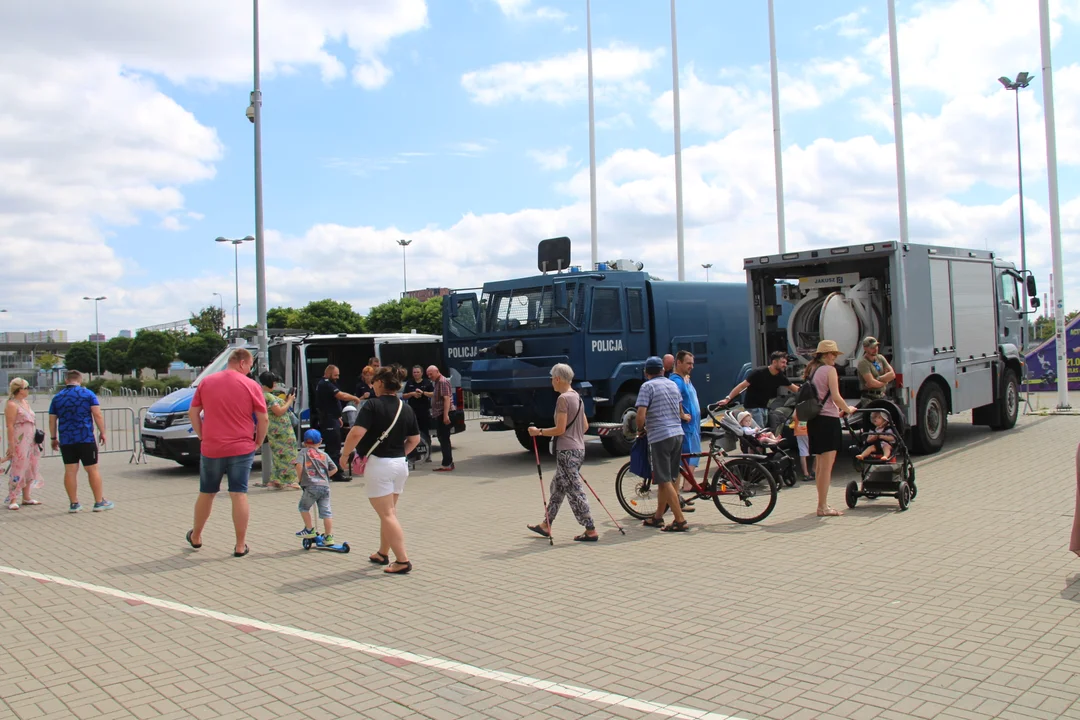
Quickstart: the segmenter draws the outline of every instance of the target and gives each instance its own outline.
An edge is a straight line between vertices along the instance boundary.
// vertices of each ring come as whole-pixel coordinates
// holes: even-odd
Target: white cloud
[[[532,7],[532,0],[494,0],[505,16],[515,20],[543,20],[560,21],[566,19],[567,15],[564,11],[548,6]]]
[[[179,232],[187,229],[187,226],[183,225],[177,216],[170,215],[164,217],[159,224],[161,228],[170,231]]]
[[[585,50],[577,50],[566,54],[536,61],[505,62],[481,70],[466,72],[461,79],[461,84],[475,102],[488,105],[515,100],[548,102],[562,104],[584,98],[587,93],[587,56]],[[594,49],[593,60],[595,91],[598,96],[609,96],[647,91],[647,86],[638,78],[651,68],[666,52],[661,48],[649,51],[625,44],[613,43],[606,48]]]
[[[867,11],[865,7],[852,12],[838,17],[826,23],[818,25],[814,28],[817,31],[824,31],[835,30],[836,34],[842,37],[849,38],[856,38],[864,36],[868,34],[868,30],[862,26],[861,21]]]
[[[569,164],[568,155],[571,149],[568,145],[551,150],[528,150],[527,155],[534,160],[541,169],[546,170],[558,170],[566,168]]]

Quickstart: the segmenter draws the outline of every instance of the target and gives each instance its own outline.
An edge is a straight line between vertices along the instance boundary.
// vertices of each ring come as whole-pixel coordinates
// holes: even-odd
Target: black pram
[[[851,480],[846,488],[845,499],[849,508],[855,508],[859,497],[871,499],[886,495],[897,499],[902,512],[917,495],[914,466],[904,439],[903,426],[904,419],[898,407],[890,407],[857,408],[853,417],[858,416],[862,422],[855,426],[845,417],[844,423],[853,441],[852,450],[855,455],[860,454],[869,446],[876,446],[877,451],[855,461],[861,476],[859,481]],[[872,413],[884,413],[888,421],[882,428],[875,427],[871,420]],[[882,434],[889,435],[890,454],[886,458],[882,452]]]

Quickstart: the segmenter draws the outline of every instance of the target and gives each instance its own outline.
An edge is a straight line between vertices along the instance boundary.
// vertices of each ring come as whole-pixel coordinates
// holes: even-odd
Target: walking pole
[[[617,522],[613,516],[603,503],[595,491],[584,477],[579,471],[579,476],[589,489],[605,511],[622,535],[625,535],[625,532],[621,525]]]
[[[536,466],[544,505],[545,521],[548,527],[548,533],[549,545],[553,545],[553,529],[550,522],[548,514],[548,504],[546,498],[546,492],[544,488],[537,441],[535,436],[533,436],[534,453],[536,461]]]

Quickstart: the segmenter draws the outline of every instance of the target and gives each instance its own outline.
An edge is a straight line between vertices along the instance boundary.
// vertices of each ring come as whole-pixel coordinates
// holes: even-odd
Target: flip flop
[[[202,543],[198,544],[193,543],[192,539],[193,533],[193,529],[188,531],[186,535],[186,539],[190,546],[195,549],[198,549],[202,547]]]
[[[388,555],[382,553],[376,550],[369,558],[369,562],[380,565],[388,565],[390,561]],[[375,556],[379,556],[377,560]]]
[[[539,525],[528,525],[526,528],[546,538],[550,538],[550,532],[545,530]]]
[[[584,533],[583,534],[573,537],[573,541],[588,542],[597,542],[599,538],[598,535],[590,536]]]
[[[250,552],[250,548],[245,543],[245,547],[243,552],[234,552],[232,557],[241,557],[245,556]]]

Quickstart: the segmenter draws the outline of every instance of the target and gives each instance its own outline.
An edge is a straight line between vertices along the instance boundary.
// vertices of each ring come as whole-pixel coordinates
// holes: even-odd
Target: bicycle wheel
[[[739,524],[753,524],[765,519],[775,507],[778,491],[775,479],[765,466],[754,460],[742,457],[726,458],[713,475],[711,490],[714,503],[720,512],[729,519]]]
[[[646,480],[635,474],[630,472],[630,463],[626,462],[619,471],[616,478],[616,493],[619,503],[626,512],[634,517],[642,520],[654,516],[657,508],[657,489],[651,480]]]

